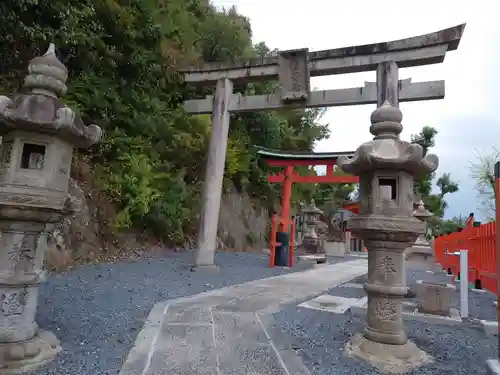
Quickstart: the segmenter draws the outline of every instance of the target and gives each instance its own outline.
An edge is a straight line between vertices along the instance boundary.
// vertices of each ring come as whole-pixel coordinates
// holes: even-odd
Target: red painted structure
[[[356,202],[348,202],[343,205],[343,208],[346,210],[353,212],[354,214],[358,214],[359,212],[359,202],[355,201]]]
[[[498,233],[495,222],[486,223],[478,226],[473,226],[474,220],[473,215],[470,215],[466,227],[459,232],[455,232],[444,236],[439,236],[434,239],[434,253],[436,262],[442,265],[442,267],[453,275],[451,280],[455,279],[460,271],[460,258],[451,254],[455,253],[463,249],[468,249],[468,278],[477,286],[488,290],[494,293],[499,293],[498,284],[498,279],[496,248],[496,237]]]
[[[496,196],[495,194],[496,202],[495,200],[496,208],[495,233],[495,238],[494,257],[493,257],[495,264],[496,278],[497,286],[496,284],[497,296],[497,321],[500,322],[500,162],[496,162],[494,168],[495,179],[496,187]],[[498,335],[500,338],[500,324],[498,327]],[[499,355],[500,357],[500,341],[498,346]]]
[[[287,151],[280,151],[257,147],[257,154],[270,166],[284,169],[279,174],[268,176],[268,181],[272,183],[283,183],[281,202],[281,214],[278,221],[279,231],[283,232],[287,232],[290,225],[290,204],[292,188],[293,183],[359,183],[359,177],[350,175],[340,176],[334,174],[334,168],[339,156],[352,156],[354,152],[322,153]],[[303,176],[293,170],[295,166],[326,166],[326,174],[321,176],[315,175]],[[293,249],[291,246],[290,255],[289,266],[292,267]],[[271,244],[271,256],[274,260],[273,247]],[[356,206],[352,205],[351,210],[355,213]],[[274,232],[272,238],[276,237]]]

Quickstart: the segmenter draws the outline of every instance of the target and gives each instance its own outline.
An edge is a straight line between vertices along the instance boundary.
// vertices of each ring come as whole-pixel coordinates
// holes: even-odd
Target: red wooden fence
[[[475,284],[496,294],[497,290],[496,259],[495,237],[496,235],[495,222],[491,222],[477,227],[468,226],[460,232],[456,232],[448,235],[435,238],[434,243],[435,258],[437,263],[441,264],[444,269],[452,272],[454,278],[457,276],[460,270],[460,257],[448,254],[463,250],[468,250],[468,260],[469,270],[468,275],[470,282]]]
[[[458,274],[460,268],[459,261],[459,257],[448,254],[464,249],[468,251],[468,279],[474,282],[476,287],[480,286],[496,294],[498,302],[500,302],[500,161],[495,163],[494,169],[495,181],[495,189],[496,221],[481,225],[477,227],[473,227],[473,216],[471,213],[466,227],[460,232],[456,232],[446,236],[437,237],[434,241],[434,249],[436,262],[441,264],[445,270],[448,270],[453,273],[454,277]],[[500,303],[497,302],[498,316],[498,321],[500,321]],[[500,336],[500,325],[499,327],[499,338]]]

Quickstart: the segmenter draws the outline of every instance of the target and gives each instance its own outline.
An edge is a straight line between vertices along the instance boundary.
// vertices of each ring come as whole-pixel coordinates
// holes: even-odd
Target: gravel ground
[[[220,266],[219,272],[190,272],[188,268],[192,261],[192,254],[166,252],[161,255],[148,256],[139,259],[112,264],[103,264],[84,266],[69,272],[53,276],[41,288],[37,320],[41,328],[53,330],[61,341],[64,350],[54,362],[36,371],[32,375],[64,375],[68,374],[91,375],[117,375],[122,363],[132,346],[152,306],[158,302],[258,279],[303,270],[307,265],[300,265],[291,270],[284,268],[268,269],[268,256],[248,253],[218,253],[216,261]],[[368,375],[378,373],[361,363],[344,357],[341,350],[352,334],[362,330],[364,322],[362,317],[327,313],[291,306],[275,315],[276,324],[293,340],[295,347],[303,348],[300,352],[313,375],[346,374]],[[486,359],[494,357],[496,342],[495,338],[485,338],[481,332],[471,327],[464,327],[459,330],[448,327],[438,326],[426,327],[423,323],[409,322],[406,327],[410,337],[422,348],[440,360],[436,364],[413,371],[413,375],[483,374]],[[470,293],[471,302],[470,307],[471,315],[486,319],[496,314],[492,304],[494,297],[487,293],[482,294]],[[445,274],[432,275],[418,270],[411,270],[408,274],[408,283],[418,279],[442,278],[449,280]],[[349,288],[333,288],[330,293],[347,297],[364,296],[364,290]],[[329,263],[348,261],[350,258],[329,259]],[[353,281],[363,283],[365,277]]]
[[[493,321],[497,321],[497,312],[496,308],[493,304],[497,299],[495,295],[485,290],[481,292],[473,290],[471,285],[468,292],[469,302],[469,318],[473,320],[478,319]],[[415,285],[417,280],[421,280],[451,283],[451,277],[438,269],[438,272],[432,273],[427,272],[417,266],[413,268],[410,264],[407,270],[407,286]],[[364,289],[356,289],[352,288],[338,287],[330,290],[330,294],[337,296],[352,298],[360,298],[365,296]],[[454,303],[454,307],[459,309],[460,303],[460,285],[458,280],[454,284],[457,289],[455,294]],[[362,284],[367,280],[366,274],[350,282]]]
[[[303,270],[308,266],[303,263],[291,269],[277,267],[271,270],[268,266],[268,257],[264,255],[245,253],[217,253],[216,262],[220,267],[219,272],[206,271],[190,272],[188,268],[193,262],[191,253],[164,252],[164,254],[147,256],[143,258],[111,264],[101,264],[84,266],[71,271],[50,277],[47,283],[41,286],[37,322],[41,328],[53,331],[62,343],[63,351],[54,362],[35,371],[33,375],[65,375],[69,374],[88,375],[108,375],[117,374],[154,304],[158,302],[203,292],[209,290],[242,283],[253,280]],[[351,259],[329,260],[329,263],[346,261]]]
[[[365,323],[363,317],[350,314],[335,314],[292,306],[274,314],[275,326],[280,329],[291,342],[292,346],[302,358],[312,375],[363,375],[380,374],[377,370],[360,361],[344,356],[343,351],[346,343],[354,334],[363,330]],[[413,322],[406,322],[406,331],[413,342],[436,359],[434,363],[411,371],[409,375],[457,375],[486,374],[486,360],[495,357],[497,341],[495,337],[488,337],[481,331],[472,327],[464,326],[459,329],[446,326],[430,326],[423,323]]]
[[[290,306],[274,315],[275,325],[288,337],[293,348],[298,352],[313,375],[363,375],[380,374],[376,370],[362,362],[343,356],[345,343],[356,333],[362,331],[365,325],[364,317],[347,313],[341,315],[293,306]],[[486,374],[486,359],[497,357],[497,338],[486,335],[474,325],[468,324],[457,327],[434,325],[417,322],[405,321],[406,330],[411,340],[436,359],[434,363],[411,371],[410,375],[457,375]],[[483,319],[495,320],[496,310],[493,306],[494,296],[489,293],[478,293],[470,291],[469,296],[469,308],[471,317]],[[443,273],[429,273],[410,265],[407,274],[408,285],[412,285],[417,280],[449,281],[450,277]],[[346,287],[337,287],[330,290],[328,294],[350,298],[360,298],[366,295],[363,289]],[[365,275],[351,281],[351,283],[362,284],[368,279]],[[459,305],[459,292],[457,291],[456,305]]]
[[[492,321],[497,321],[497,311],[493,304],[497,299],[495,295],[485,290],[481,292],[473,290],[471,285],[468,295],[469,303],[469,319],[480,319]],[[439,272],[434,274],[429,273],[422,270],[411,270],[413,271],[408,271],[407,280],[408,285],[414,285],[417,280],[421,280],[445,282],[451,283],[451,276],[450,276],[443,272]],[[457,279],[454,284],[456,287],[456,291],[454,301],[454,307],[459,309],[460,303],[460,283]]]

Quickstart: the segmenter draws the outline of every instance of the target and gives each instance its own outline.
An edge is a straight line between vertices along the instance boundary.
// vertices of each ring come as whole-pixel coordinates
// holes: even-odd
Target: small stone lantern
[[[25,78],[23,91],[12,98],[0,96],[0,133],[2,140],[0,155],[0,368],[0,374],[20,373],[29,370],[54,358],[61,348],[55,334],[39,329],[35,321],[39,285],[45,278],[43,267],[44,255],[47,245],[47,236],[53,225],[65,215],[77,210],[79,202],[69,195],[68,188],[73,149],[77,147],[88,147],[101,139],[101,129],[95,125],[86,126],[75,112],[63,104],[60,98],[66,91],[67,69],[55,56],[55,48],[52,43],[44,56],[34,58],[28,65],[29,75]]]
[[[413,246],[406,250],[406,255],[410,258],[416,256],[426,258],[433,255],[433,251],[431,246],[429,242],[426,238],[427,221],[434,215],[426,209],[422,200],[420,200],[416,209],[414,210],[413,215],[424,224],[424,226],[419,234],[417,239],[413,245]]]
[[[407,339],[403,323],[403,299],[407,291],[403,252],[414,243],[424,224],[413,216],[413,189],[414,177],[438,169],[438,156],[428,154],[424,158],[422,146],[400,140],[402,114],[399,108],[386,100],[383,104],[372,113],[370,131],[374,136],[373,140],[362,144],[351,158],[340,156],[337,165],[346,172],[359,176],[360,194],[361,201],[359,214],[348,221],[348,228],[357,237],[362,239],[368,249],[368,280],[364,286],[368,296],[367,311],[367,325],[363,334],[355,335],[348,344],[346,349],[349,355],[363,359],[378,367],[402,363],[411,367],[425,363],[428,356]],[[394,90],[397,94],[397,78]]]
[[[312,200],[310,205],[301,207],[301,212],[302,220],[304,224],[304,232],[302,240],[302,246],[306,252],[316,254],[321,252],[321,240],[316,232],[317,229],[320,222],[320,218],[323,213],[323,211],[316,207],[314,200]]]

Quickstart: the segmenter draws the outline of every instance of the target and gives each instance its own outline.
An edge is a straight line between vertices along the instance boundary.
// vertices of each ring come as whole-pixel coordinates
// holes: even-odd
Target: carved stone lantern
[[[391,105],[387,100],[372,113],[370,132],[375,136],[372,140],[361,145],[352,158],[341,156],[338,160],[338,166],[348,173],[359,176],[360,196],[361,200],[359,214],[350,218],[347,226],[355,236],[362,239],[368,249],[368,280],[364,286],[368,296],[367,311],[367,325],[362,335],[355,335],[347,347],[348,354],[366,360],[376,366],[384,366],[399,363],[414,365],[425,363],[427,356],[408,340],[403,323],[403,298],[407,291],[403,252],[414,243],[424,224],[413,216],[413,189],[414,177],[438,169],[438,156],[428,154],[424,158],[422,146],[401,140],[399,136],[402,131],[402,113],[398,107]]]
[[[44,56],[34,58],[29,64],[29,73],[24,82],[24,91],[11,98],[0,96],[0,133],[2,140],[0,155],[0,368],[0,374],[18,373],[31,369],[54,358],[60,349],[58,339],[50,332],[39,329],[35,321],[38,291],[38,285],[46,279],[43,267],[44,255],[47,245],[47,236],[53,225],[65,215],[75,211],[79,204],[68,192],[73,149],[87,147],[99,141],[102,129],[95,125],[86,126],[75,112],[63,104],[60,98],[66,91],[67,69],[55,56],[55,48],[52,43]]]
[[[323,211],[316,207],[314,200],[312,200],[310,205],[301,207],[301,212],[302,221],[304,224],[304,231],[302,241],[302,246],[305,251],[311,253],[317,253],[321,252],[321,240],[316,232],[319,224],[321,223],[320,218],[323,213]]]
[[[406,250],[406,255],[409,257],[416,256],[420,256],[426,258],[433,255],[432,247],[426,237],[427,221],[434,215],[426,209],[422,200],[421,199],[413,213],[414,217],[421,221],[424,225],[415,242],[410,248]]]

